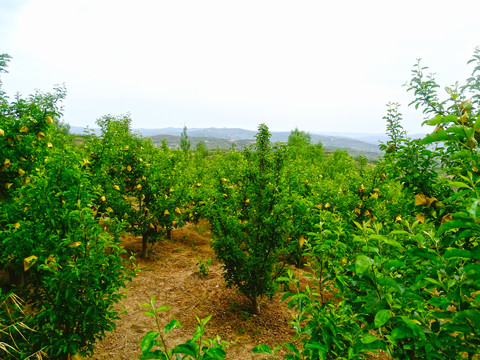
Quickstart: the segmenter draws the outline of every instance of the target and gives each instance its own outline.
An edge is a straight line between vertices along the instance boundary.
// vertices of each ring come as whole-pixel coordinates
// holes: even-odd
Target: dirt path
[[[172,309],[162,313],[162,326],[174,318],[181,322],[183,327],[172,331],[167,336],[167,345],[171,347],[190,338],[195,331],[196,321],[195,316],[202,318],[213,315],[206,327],[206,337],[212,338],[218,334],[223,340],[230,342],[227,348],[227,359],[261,359],[266,357],[252,353],[253,346],[264,343],[273,346],[292,339],[294,332],[288,323],[291,319],[291,312],[281,300],[281,293],[277,294],[272,301],[265,299],[262,303],[262,316],[251,316],[246,310],[249,304],[246,298],[234,290],[226,288],[221,272],[220,264],[214,261],[211,265],[207,276],[201,277],[197,263],[199,258],[206,260],[210,258],[214,259],[214,254],[209,244],[210,236],[207,224],[202,223],[197,226],[191,224],[172,232],[173,240],[163,242],[154,246],[148,260],[137,259],[138,265],[142,270],[127,288],[127,298],[122,301],[117,308],[126,312],[117,323],[117,330],[108,334],[104,340],[98,344],[94,356],[90,359],[138,359],[140,352],[139,342],[148,331],[156,330],[154,318],[143,315],[147,309],[140,304],[150,301],[151,296],[155,296],[157,306],[166,305]],[[139,252],[141,245],[141,239],[126,238],[125,247],[128,251]]]

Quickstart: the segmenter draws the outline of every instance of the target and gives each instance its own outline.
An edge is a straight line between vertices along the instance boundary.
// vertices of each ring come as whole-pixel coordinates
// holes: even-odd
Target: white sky
[[[384,133],[385,127],[386,102],[401,102],[405,128],[411,133],[430,131],[420,127],[424,114],[406,107],[413,97],[402,85],[410,79],[410,73],[418,58],[435,73],[441,87],[464,81],[473,69],[466,64],[480,42],[480,1],[380,0],[307,1],[257,0],[252,1],[208,0],[0,0],[0,53],[8,53],[13,57],[7,73],[2,75],[3,87],[12,97],[17,91],[26,96],[37,88],[48,92],[56,84],[65,83],[68,92],[63,119],[74,126],[95,126],[95,120],[105,114],[131,113],[133,128],[189,127],[237,127],[254,130],[264,121],[272,131],[289,131],[296,127],[309,132],[359,132]]]

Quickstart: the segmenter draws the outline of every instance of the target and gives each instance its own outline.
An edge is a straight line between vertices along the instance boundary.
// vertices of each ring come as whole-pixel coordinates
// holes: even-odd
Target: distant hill
[[[193,150],[199,142],[205,143],[207,149],[230,149],[233,142],[238,150],[255,142],[256,131],[237,128],[192,128],[186,130],[190,139]],[[310,133],[312,142],[315,144],[321,142],[326,150],[346,149],[352,155],[362,154],[371,159],[376,158],[381,155],[378,145],[380,136],[373,134],[360,134],[358,139],[349,134],[351,136],[331,135]],[[167,146],[172,149],[179,148],[180,136],[183,128],[170,128],[152,129],[133,129],[133,132],[141,134],[142,136],[151,137],[155,145],[160,145],[162,140],[166,140]],[[290,132],[271,132],[271,142],[287,142]],[[85,129],[72,126],[69,131],[73,134],[84,134]],[[98,135],[100,129],[91,129]]]

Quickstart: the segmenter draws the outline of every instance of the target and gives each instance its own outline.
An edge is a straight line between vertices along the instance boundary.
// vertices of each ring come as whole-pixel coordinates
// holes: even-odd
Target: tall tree
[[[190,150],[191,144],[191,142],[188,136],[187,131],[187,127],[185,126],[184,125],[183,130],[180,136],[180,149],[186,153]]]
[[[276,284],[278,255],[284,241],[283,227],[287,221],[287,214],[283,210],[282,175],[284,164],[284,148],[270,146],[270,134],[266,125],[261,124],[256,135],[256,144],[245,151],[243,158],[232,166],[225,164],[225,170],[217,180],[217,194],[211,204],[210,219],[214,236],[213,246],[218,257],[223,261],[224,277],[228,287],[236,287],[251,300],[253,314],[260,314],[259,297],[266,296],[271,297],[276,290]]]

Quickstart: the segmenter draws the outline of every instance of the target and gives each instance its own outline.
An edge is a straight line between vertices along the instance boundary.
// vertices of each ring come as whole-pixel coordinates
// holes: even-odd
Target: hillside
[[[187,131],[193,150],[199,142],[205,143],[207,149],[221,149],[223,150],[230,149],[234,143],[237,150],[255,142],[256,131],[237,128],[192,128]],[[382,137],[378,135],[372,134],[368,137],[369,142],[354,138],[352,133],[347,136],[317,134],[311,133],[311,139],[313,144],[321,142],[326,150],[346,149],[352,155],[362,154],[372,159],[382,155],[378,148],[378,140],[375,144],[373,139]],[[166,140],[167,146],[172,149],[178,148],[180,143],[180,135],[183,128],[173,128],[152,129],[145,129],[141,128],[132,130],[144,136],[151,137],[155,144],[160,145],[162,140]],[[272,132],[271,142],[287,142],[290,132]],[[83,134],[85,129],[77,127],[71,127],[70,132],[76,134]],[[367,138],[367,134],[359,134],[359,137]],[[92,129],[97,133],[99,129]]]

